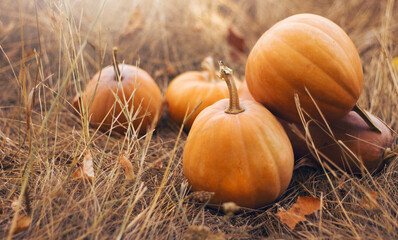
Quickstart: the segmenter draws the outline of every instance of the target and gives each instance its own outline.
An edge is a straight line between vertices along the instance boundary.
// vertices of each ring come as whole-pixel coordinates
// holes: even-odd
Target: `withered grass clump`
[[[201,59],[209,55],[228,63],[237,75],[244,76],[245,61],[249,51],[262,33],[276,22],[294,13],[311,12],[327,17],[341,26],[351,37],[358,49],[364,66],[365,86],[359,103],[387,123],[392,128],[395,137],[398,121],[398,75],[391,63],[392,57],[398,56],[398,4],[393,0],[372,1],[358,0],[344,1],[256,0],[250,1],[238,0],[196,1],[192,0],[148,1],[103,1],[3,0],[0,9],[0,103],[0,237],[7,239],[189,239],[203,239],[207,236],[230,239],[291,238],[315,239],[398,239],[397,207],[398,199],[398,164],[394,153],[388,163],[379,173],[372,175],[353,176],[335,171],[324,171],[303,167],[296,170],[288,191],[275,203],[262,210],[242,209],[237,214],[226,216],[220,209],[204,207],[204,201],[193,201],[182,172],[181,157],[186,135],[164,113],[157,130],[140,137],[131,128],[125,137],[112,132],[101,132],[88,127],[88,116],[73,112],[70,103],[74,95],[82,89],[93,74],[110,63],[112,47],[119,46],[119,58],[130,64],[138,64],[152,75],[164,92],[169,81],[180,72],[200,68]],[[310,196],[320,198],[323,208],[292,230],[281,223],[275,215],[280,208],[289,209],[299,196]],[[94,164],[94,180],[72,179],[71,175],[78,168],[86,150],[90,150]],[[227,43],[227,34],[231,28],[237,29],[244,38],[246,46],[243,51]],[[118,160],[122,152],[132,162],[135,178],[128,181]],[[20,216],[31,217],[32,223],[26,228],[14,234]],[[363,207],[363,198],[376,191],[379,197],[368,207]]]

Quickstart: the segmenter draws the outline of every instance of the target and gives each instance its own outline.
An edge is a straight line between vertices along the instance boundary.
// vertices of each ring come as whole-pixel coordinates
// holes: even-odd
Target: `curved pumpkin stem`
[[[219,78],[224,79],[228,87],[230,99],[230,103],[228,107],[225,111],[226,113],[231,114],[236,114],[245,111],[245,110],[242,106],[241,108],[239,100],[238,91],[235,82],[232,76],[232,70],[226,66],[224,65],[222,61],[219,61],[220,69],[220,73]]]
[[[117,47],[114,47],[113,49],[113,53],[112,60],[115,73],[115,80],[118,81],[120,77],[121,80],[121,73],[118,65],[117,58],[117,49],[118,51]]]
[[[214,66],[214,62],[212,57],[208,56],[201,62],[201,67],[207,71],[208,71],[209,75],[209,77],[208,81],[213,82],[217,79],[217,76],[216,71]]]
[[[352,110],[358,114],[366,123],[372,130],[378,132],[378,133],[382,133],[382,132],[373,122],[368,115],[361,107],[356,104],[353,108]]]

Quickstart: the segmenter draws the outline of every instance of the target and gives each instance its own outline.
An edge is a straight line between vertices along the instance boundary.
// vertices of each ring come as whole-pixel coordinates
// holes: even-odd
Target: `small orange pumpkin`
[[[72,105],[81,112],[87,110],[90,124],[94,127],[100,127],[100,129],[105,131],[113,127],[113,130],[122,133],[126,132],[130,121],[132,121],[132,125],[135,130],[139,130],[139,134],[144,134],[151,125],[157,123],[161,114],[163,102],[162,94],[158,86],[151,76],[145,71],[140,68],[131,65],[123,64],[117,64],[116,57],[117,49],[114,49],[114,62],[113,66],[107,66],[95,75],[87,85],[85,91],[80,95],[78,94],[73,100]]]
[[[392,137],[390,129],[380,120],[371,114],[367,113],[373,122],[381,131],[381,133],[377,133],[370,128],[360,115],[351,110],[346,116],[330,125],[333,137],[323,124],[317,124],[313,121],[309,123],[308,129],[312,140],[317,150],[322,154],[321,159],[328,164],[328,160],[332,162],[331,166],[335,165],[342,169],[352,173],[361,173],[365,168],[371,173],[379,169],[384,161],[384,154],[387,148],[390,148],[392,144]],[[280,120],[292,144],[294,153],[296,158],[307,157],[314,159],[315,152],[309,150],[309,146],[303,138],[305,135],[304,127],[300,124],[290,124],[284,120]],[[338,140],[342,141],[348,149],[338,144]]]
[[[336,120],[341,118],[351,111],[359,98],[363,85],[363,74],[361,61],[358,53],[353,43],[349,37],[338,25],[323,17],[312,14],[298,14],[280,21],[263,34],[252,49],[247,61],[245,76],[249,90],[255,99],[266,107],[277,116],[291,122],[301,122],[295,105],[294,95],[298,94],[302,108],[314,118],[320,119],[319,112],[305,89],[310,93],[321,110],[322,114],[329,120]]]
[[[216,75],[216,71],[214,67],[213,59],[210,57],[203,59],[202,66],[206,71],[192,71],[186,72],[178,76],[170,82],[165,95],[166,108],[171,119],[178,124],[182,124],[186,115],[189,115],[197,106],[197,108],[187,120],[184,124],[184,128],[188,131],[191,127],[193,122],[198,114],[207,107],[220,100],[228,97],[228,89],[224,82],[219,80]]]
[[[240,86],[238,90],[239,97],[242,99],[250,100],[255,101],[255,100],[251,94],[247,86],[247,84],[245,80]]]
[[[229,89],[230,99],[224,99],[219,101],[203,110],[196,118],[189,133],[183,154],[183,171],[193,191],[206,191],[216,193],[210,202],[216,204],[232,201],[242,207],[257,208],[262,207],[272,202],[282,195],[287,188],[292,178],[294,160],[292,148],[288,138],[282,126],[272,114],[259,103],[248,100],[239,100],[237,89],[232,78],[232,71],[220,63],[221,76],[226,82]]]

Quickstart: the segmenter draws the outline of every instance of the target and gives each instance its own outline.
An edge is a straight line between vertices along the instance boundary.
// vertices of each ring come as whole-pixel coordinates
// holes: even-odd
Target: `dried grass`
[[[260,210],[244,209],[234,216],[227,216],[187,197],[189,189],[182,172],[181,157],[186,135],[164,114],[156,131],[140,138],[131,131],[128,137],[97,131],[86,126],[87,116],[79,116],[70,112],[70,103],[73,97],[100,68],[110,63],[111,50],[114,45],[118,45],[120,58],[131,64],[139,60],[141,66],[154,76],[164,92],[174,74],[197,68],[204,57],[211,55],[216,59],[223,59],[240,77],[244,76],[244,62],[250,49],[262,33],[276,22],[294,13],[311,12],[325,16],[342,26],[354,41],[363,62],[365,77],[365,88],[360,100],[362,106],[387,122],[393,130],[397,130],[398,118],[397,111],[398,77],[391,65],[391,58],[398,55],[398,4],[394,0],[372,1],[359,0],[343,1],[255,0],[251,1],[237,0],[198,1],[190,0],[152,1],[103,1],[3,0],[0,12],[0,75],[1,102],[0,115],[0,236],[11,239],[11,227],[20,214],[31,216],[33,220],[30,227],[14,235],[16,239],[176,239],[205,236],[233,239],[296,239],[397,239],[398,165],[395,157],[376,175],[352,176],[334,171],[322,171],[304,167],[296,170],[288,191],[274,204]],[[275,214],[280,207],[288,209],[298,196],[312,196],[320,198],[323,204],[322,210],[292,230],[280,223]],[[86,150],[90,150],[94,159],[95,180],[91,182],[69,179]],[[226,36],[229,26],[233,26],[245,36],[247,46],[246,53],[233,57],[234,49],[227,44]],[[118,162],[119,156],[124,151],[129,152],[136,176],[133,181],[127,181]],[[359,208],[361,198],[371,191],[378,191],[378,206],[371,210]],[[14,197],[24,202],[16,211],[11,206]],[[37,85],[35,96],[28,94]],[[206,227],[192,227],[199,224]]]

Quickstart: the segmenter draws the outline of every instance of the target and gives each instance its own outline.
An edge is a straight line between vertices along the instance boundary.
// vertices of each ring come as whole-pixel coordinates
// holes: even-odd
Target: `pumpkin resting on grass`
[[[79,93],[74,99],[72,103],[75,108],[81,112],[88,110],[88,116],[90,124],[94,127],[100,127],[100,129],[105,131],[113,127],[113,130],[122,133],[126,132],[130,120],[133,120],[132,124],[135,130],[139,129],[140,134],[144,134],[151,125],[158,123],[152,121],[158,121],[162,110],[163,98],[160,90],[156,83],[147,72],[135,66],[123,64],[117,64],[116,57],[116,48],[114,50],[113,66],[107,66],[95,75],[87,85],[85,90],[80,97]]]
[[[238,90],[239,96],[239,97],[243,99],[255,101],[255,100],[251,94],[247,86],[247,84],[245,80],[240,86]]]
[[[391,132],[385,124],[377,118],[369,113],[368,115],[376,126],[381,130],[381,133],[374,132],[356,112],[352,111],[338,121],[329,125],[334,136],[334,139],[324,126],[311,121],[309,124],[309,131],[311,138],[314,143],[317,150],[323,154],[332,162],[331,166],[336,165],[342,169],[352,173],[361,173],[364,167],[371,173],[379,169],[384,161],[384,154],[386,149],[391,147],[392,143],[392,137]],[[302,124],[290,124],[285,121],[280,120],[286,131],[292,144],[294,153],[297,158],[306,157],[312,158],[314,157],[311,153],[306,141],[302,137],[306,135]],[[349,151],[336,142],[340,140],[348,147]],[[320,158],[326,163],[329,161],[323,157]]]
[[[247,61],[245,76],[249,90],[255,99],[266,107],[277,116],[291,122],[301,122],[295,105],[294,95],[298,94],[301,106],[312,118],[321,119],[318,110],[306,90],[311,94],[324,116],[330,121],[340,119],[353,109],[361,93],[363,85],[363,74],[361,61],[358,53],[353,43],[349,37],[338,25],[323,17],[312,14],[299,14],[287,18],[277,23],[262,35],[251,51]]]
[[[203,110],[196,118],[189,133],[183,155],[183,171],[193,191],[206,191],[215,193],[210,202],[216,204],[231,201],[242,207],[257,208],[262,207],[272,202],[282,195],[289,185],[293,173],[294,158],[290,142],[282,126],[272,114],[260,104],[254,101],[246,100],[239,101],[236,87],[232,78],[232,71],[220,63],[221,76],[227,83],[231,99],[223,99]]]
[[[208,57],[203,60],[202,66],[206,71],[192,71],[186,72],[178,76],[173,80],[172,80],[167,89],[165,96],[166,108],[171,119],[178,124],[182,124],[185,116],[189,114],[199,105],[195,112],[186,121],[184,125],[185,131],[190,129],[195,118],[205,108],[220,100],[228,97],[228,89],[224,82],[219,80],[216,75],[216,73],[212,57]]]

